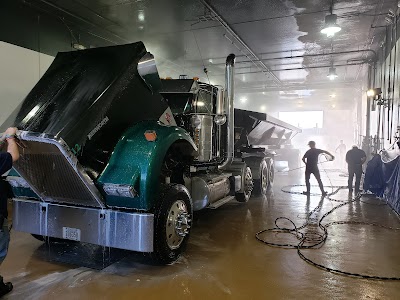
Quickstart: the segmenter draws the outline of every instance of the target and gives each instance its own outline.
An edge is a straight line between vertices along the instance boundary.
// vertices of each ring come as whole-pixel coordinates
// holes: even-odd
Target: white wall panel
[[[51,56],[3,42],[0,42],[0,124],[2,124],[5,120],[30,91],[38,81],[50,65],[54,58]]]

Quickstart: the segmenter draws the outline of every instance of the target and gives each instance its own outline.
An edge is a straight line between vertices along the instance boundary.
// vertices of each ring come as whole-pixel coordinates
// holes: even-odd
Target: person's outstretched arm
[[[333,158],[331,159],[334,160],[335,158],[336,157],[329,152],[325,150],[322,150],[322,154],[323,153],[328,155]]]
[[[12,157],[13,162],[17,161],[19,158],[19,151],[18,146],[15,141],[15,137],[17,130],[17,128],[11,127],[12,128],[8,128],[5,132],[6,136],[7,147],[7,151]]]

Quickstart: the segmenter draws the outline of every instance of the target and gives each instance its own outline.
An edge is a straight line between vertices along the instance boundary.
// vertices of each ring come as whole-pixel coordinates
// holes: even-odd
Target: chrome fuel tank
[[[212,147],[213,120],[213,117],[208,115],[201,115],[197,114],[192,116],[191,122],[193,129],[193,138],[195,143],[198,148],[198,156],[196,159],[199,161],[209,161],[213,158]]]
[[[200,210],[206,208],[210,204],[225,197],[229,194],[230,190],[230,184],[229,177],[232,174],[222,174],[224,175],[212,176],[207,175],[205,176],[197,176],[192,178],[190,187],[193,204],[194,211]]]

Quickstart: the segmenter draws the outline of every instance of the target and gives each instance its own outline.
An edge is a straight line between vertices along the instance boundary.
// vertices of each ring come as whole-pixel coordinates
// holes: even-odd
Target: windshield
[[[190,113],[192,110],[193,94],[184,94],[179,93],[175,94],[170,94],[164,95],[165,99],[166,99],[171,110],[174,115],[181,114]]]
[[[202,85],[198,93],[197,101],[195,101],[195,105],[196,113],[207,114],[211,115],[212,113],[213,115],[213,94],[212,87],[207,85]]]

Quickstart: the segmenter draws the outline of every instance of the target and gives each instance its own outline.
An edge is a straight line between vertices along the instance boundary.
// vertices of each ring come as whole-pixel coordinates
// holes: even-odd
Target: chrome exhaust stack
[[[219,167],[219,169],[224,169],[228,168],[231,164],[233,160],[234,156],[234,73],[235,55],[231,54],[226,58],[225,81],[225,91],[226,99],[225,103],[227,106],[226,110],[228,115],[227,122],[227,131],[226,150],[225,159],[223,163]]]

